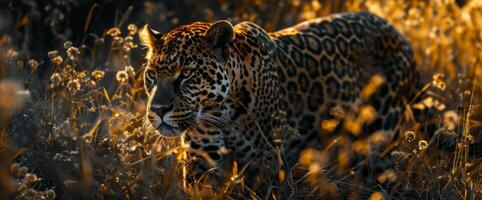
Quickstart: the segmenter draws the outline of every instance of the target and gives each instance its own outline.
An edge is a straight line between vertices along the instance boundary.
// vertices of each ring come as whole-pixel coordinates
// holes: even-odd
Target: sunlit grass
[[[89,13],[81,36],[67,35],[74,25],[61,20],[76,3],[51,3],[23,12],[11,23],[12,31],[0,37],[0,198],[32,199],[79,198],[167,199],[204,198],[226,199],[305,198],[323,197],[327,198],[396,199],[479,199],[482,194],[481,126],[482,28],[482,1],[473,0],[459,6],[454,0],[406,1],[349,0],[343,1],[253,1],[241,3],[214,1],[220,9],[210,9],[204,3],[186,2],[176,4],[182,8],[204,13],[202,19],[185,16],[192,13],[177,13],[168,9],[172,2],[144,2],[140,8],[131,6],[123,10],[115,24],[97,33],[89,33],[89,28],[97,23],[95,15],[98,4],[89,7]],[[428,97],[418,102],[408,102],[407,123],[394,141],[388,141],[382,133],[376,133],[364,139],[353,140],[350,135],[327,136],[326,146],[320,150],[310,149],[303,151],[296,170],[284,169],[271,178],[260,175],[257,180],[270,186],[247,187],[244,168],[238,167],[236,161],[225,171],[227,179],[218,185],[208,185],[209,171],[191,184],[186,153],[193,151],[176,139],[161,137],[144,125],[142,120],[146,102],[141,80],[143,50],[138,47],[137,29],[148,21],[165,30],[192,21],[227,18],[234,23],[244,20],[254,21],[270,31],[334,12],[367,10],[387,19],[410,40]],[[358,116],[349,116],[339,108],[332,108],[333,119],[326,120],[319,126],[327,133],[331,133],[342,119],[348,121],[343,127],[354,135],[360,134],[360,125],[372,119],[373,108],[364,106]],[[39,41],[30,37],[47,33],[31,33],[18,27],[29,28],[29,18],[34,19],[42,9],[52,17],[41,20],[48,24],[55,41]],[[383,80],[375,75],[362,92],[362,96],[369,97]],[[33,42],[43,44],[44,51],[40,53],[28,48]],[[278,165],[282,165],[281,152],[277,151]],[[374,149],[377,145],[386,146],[380,153]],[[141,10],[136,16],[131,16],[132,11]],[[286,130],[294,135],[297,130]],[[280,148],[276,142],[272,149]]]

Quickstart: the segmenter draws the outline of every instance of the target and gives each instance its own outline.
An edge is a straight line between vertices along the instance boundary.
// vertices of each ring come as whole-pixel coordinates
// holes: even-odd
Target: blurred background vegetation
[[[170,152],[157,146],[155,136],[143,133],[138,127],[145,100],[138,79],[144,60],[144,50],[138,47],[137,28],[147,24],[164,34],[175,27],[197,21],[214,21],[226,18],[234,24],[241,21],[253,21],[271,32],[300,22],[334,13],[349,11],[370,11],[386,19],[411,41],[422,78],[433,97],[416,106],[420,108],[436,107],[438,112],[425,121],[406,128],[407,132],[403,134],[390,151],[392,158],[400,162],[379,173],[354,175],[338,180],[322,177],[314,184],[299,187],[309,189],[293,189],[293,185],[276,187],[272,197],[311,197],[318,196],[365,198],[405,198],[478,199],[482,194],[480,146],[475,145],[481,136],[481,115],[482,39],[482,1],[478,0],[283,0],[251,0],[239,1],[217,0],[110,1],[42,0],[9,0],[0,3],[0,198],[33,199],[107,198],[116,199],[208,197],[225,198],[236,184],[231,183],[218,190],[198,191],[194,187],[187,191],[179,188],[180,181],[173,171],[179,167],[175,164],[159,165]],[[437,134],[449,138],[447,143],[439,144]],[[259,198],[252,194],[250,198]]]

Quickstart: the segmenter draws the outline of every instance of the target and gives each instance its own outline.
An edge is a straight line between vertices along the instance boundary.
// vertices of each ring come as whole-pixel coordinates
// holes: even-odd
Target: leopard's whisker
[[[229,131],[232,131],[237,132],[237,130],[231,125],[232,123],[233,122],[228,119],[227,119],[211,115],[207,113],[202,113],[199,117],[198,119],[202,122],[205,122],[209,124],[209,125],[213,125],[217,127],[218,128],[224,129],[225,128],[229,129]]]

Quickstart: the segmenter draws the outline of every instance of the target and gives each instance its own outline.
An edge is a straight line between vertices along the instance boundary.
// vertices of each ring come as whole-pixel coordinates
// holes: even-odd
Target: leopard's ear
[[[212,54],[220,61],[226,61],[229,57],[229,51],[230,53],[229,45],[235,38],[234,28],[230,22],[222,20],[215,23],[208,29],[204,35],[205,40],[208,47]]]
[[[150,28],[149,25],[146,24],[140,32],[139,30],[139,38],[143,46],[148,49],[147,57],[151,57],[150,56],[153,52],[154,49],[156,45],[159,41],[162,36],[162,34]]]

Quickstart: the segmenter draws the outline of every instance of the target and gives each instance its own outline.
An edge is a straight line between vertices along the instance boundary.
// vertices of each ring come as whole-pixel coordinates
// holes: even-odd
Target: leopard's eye
[[[144,79],[146,89],[149,90],[151,90],[155,83],[157,79],[157,73],[154,69],[148,68],[146,68],[145,75],[145,81]]]
[[[190,66],[187,66],[183,68],[179,76],[179,78],[183,79],[187,79],[191,77],[193,74],[195,68]]]

